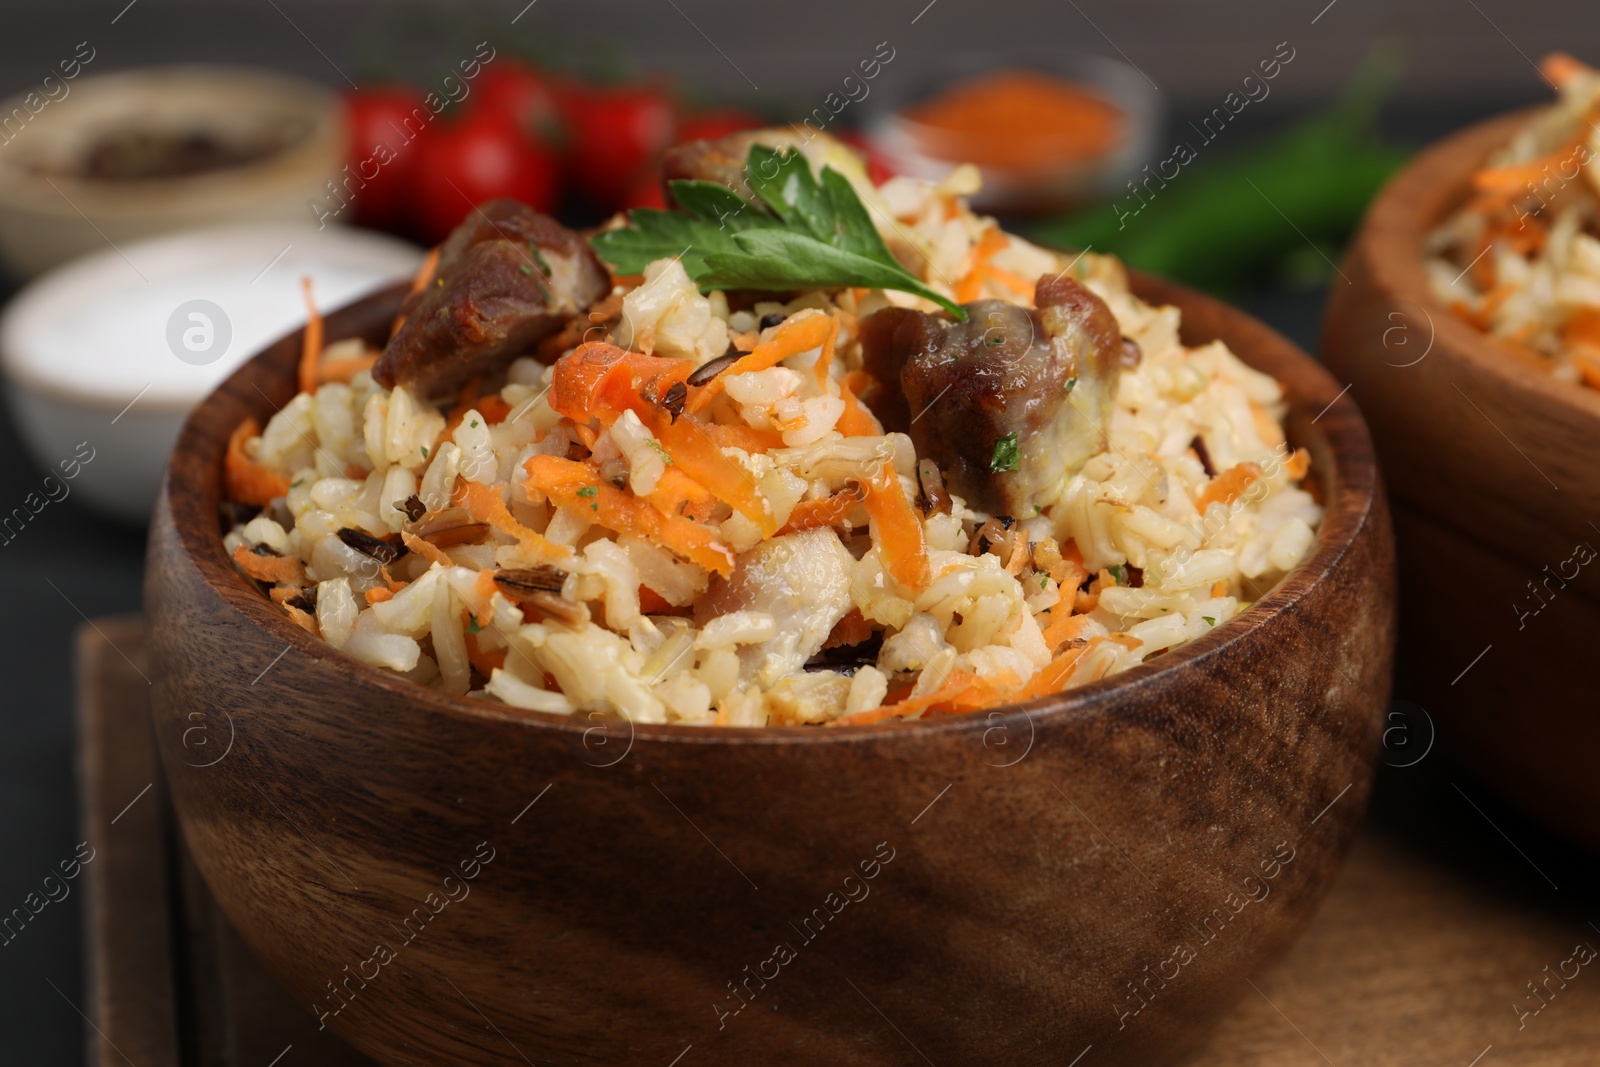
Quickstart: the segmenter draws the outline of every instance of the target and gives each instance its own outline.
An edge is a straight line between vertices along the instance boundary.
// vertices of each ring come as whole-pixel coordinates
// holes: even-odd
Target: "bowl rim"
[[[1472,172],[1527,124],[1552,106],[1540,104],[1497,114],[1458,131],[1424,149],[1387,183],[1372,203],[1359,236],[1351,247],[1351,255],[1364,257],[1374,286],[1396,303],[1410,303],[1422,309],[1431,323],[1434,350],[1533,398],[1600,419],[1600,390],[1558,379],[1549,370],[1499,345],[1460,317],[1434,295],[1425,270],[1424,242],[1433,229],[1462,203]]]
[[[34,153],[0,160],[0,202],[8,209],[51,218],[76,219],[80,214],[77,205],[87,205],[91,214],[118,222],[158,213],[172,196],[242,198],[301,183],[307,171],[321,173],[342,133],[344,123],[336,92],[318,83],[272,68],[195,62],[164,64],[86,73],[72,86],[72,92],[113,99],[184,91],[198,107],[225,118],[234,113],[230,108],[249,108],[254,115],[291,114],[306,125],[299,137],[260,158],[242,164],[189,174],[115,183],[75,175],[42,176],[26,168]],[[72,139],[79,131],[105,125],[105,117],[74,107],[61,123],[48,123],[40,137],[58,142]],[[0,114],[10,114],[34,90],[26,87],[0,101]],[[337,180],[336,166],[325,176]],[[212,101],[207,88],[222,97]]]
[[[1200,311],[1224,324],[1232,342],[1268,355],[1286,388],[1290,420],[1306,419],[1303,445],[1321,448],[1332,469],[1323,472],[1324,515],[1307,556],[1246,610],[1202,636],[1135,667],[1081,687],[977,712],[907,722],[895,720],[837,729],[802,726],[735,727],[636,723],[583,712],[560,716],[455,696],[352,659],[299,627],[241,576],[223,550],[214,507],[203,506],[210,492],[219,494],[225,434],[211,435],[203,426],[213,408],[237,402],[259,419],[271,399],[261,384],[283,379],[279,392],[290,386],[292,361],[280,356],[282,372],[270,368],[275,350],[298,352],[301,331],[296,329],[245,362],[188,415],[164,476],[154,524],[170,521],[172,548],[225,605],[293,651],[317,661],[335,660],[348,678],[390,698],[409,701],[462,722],[507,724],[586,740],[589,735],[692,745],[824,745],[915,740],[999,729],[1009,732],[1043,717],[1068,723],[1091,715],[1143,684],[1200,664],[1293,611],[1335,571],[1381,509],[1381,484],[1373,442],[1356,403],[1326,370],[1290,340],[1243,311],[1181,285],[1129,271],[1133,292],[1154,305],[1178,304],[1186,319]],[[401,284],[371,295],[325,317],[331,331],[336,318],[397,306],[410,285]],[[174,477],[175,463],[187,450],[194,473],[212,471],[208,477]],[[1192,346],[1218,338],[1198,337],[1182,327],[1183,342]],[[152,555],[162,539],[158,532],[151,537]],[[183,523],[185,513],[200,521]]]

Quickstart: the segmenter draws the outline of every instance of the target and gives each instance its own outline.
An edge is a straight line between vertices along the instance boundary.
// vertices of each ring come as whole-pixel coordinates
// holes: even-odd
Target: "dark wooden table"
[[[1600,930],[1581,917],[1586,910],[1599,920],[1587,862],[1537,865],[1467,803],[1428,811],[1430,792],[1396,800],[1401,815],[1369,819],[1343,873],[1308,932],[1278,965],[1255,979],[1238,1006],[1181,1067],[1478,1067],[1590,1067],[1600,1061],[1600,961],[1578,968],[1575,978],[1553,978],[1580,942],[1600,947]],[[84,833],[97,852],[85,869],[88,881],[89,1061],[95,1067],[329,1067],[371,1063],[330,1036],[262,970],[216,907],[179,842],[150,740],[141,621],[122,616],[80,630],[78,648]],[[1478,844],[1463,851],[1436,850],[1408,834],[1404,812],[1447,837],[1458,828]],[[1523,841],[1540,856],[1546,841]],[[1534,1000],[1529,983],[1539,984],[1545,1000]]]

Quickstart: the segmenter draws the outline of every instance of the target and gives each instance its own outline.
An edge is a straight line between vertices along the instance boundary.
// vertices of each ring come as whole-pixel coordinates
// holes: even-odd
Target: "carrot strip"
[[[639,499],[602,481],[593,466],[544,454],[530,457],[525,466],[529,487],[544,493],[557,506],[568,508],[613,531],[648,540],[723,576],[732,573],[734,552],[711,528],[680,516],[665,514],[648,501]]]
[[[369,606],[392,599],[395,593],[385,586],[376,586],[366,591],[364,595]]]
[[[499,492],[479,483],[460,479],[452,497],[452,504],[465,509],[476,519],[517,540],[523,552],[545,563],[555,563],[570,559],[572,553],[570,549],[549,541],[542,535],[516,521]]]
[[[1308,472],[1311,464],[1311,457],[1309,451],[1304,448],[1298,448],[1285,463],[1285,469],[1290,478],[1294,480],[1303,479]]]
[[[819,386],[825,390],[829,379],[837,340],[840,330],[840,321],[837,313],[830,316],[832,324],[823,345],[821,353],[813,368],[816,380]]]
[[[666,515],[684,514],[686,509],[710,511],[708,505],[713,505],[717,499],[714,494],[674,467],[670,467],[664,471],[655,488],[648,496],[649,501]]]
[[[779,527],[770,505],[746,470],[722,453],[716,439],[706,432],[706,425],[683,416],[672,422],[664,412],[647,423],[677,468],[750,520],[766,538],[772,536]]]
[[[865,484],[866,495],[864,502],[874,527],[880,558],[886,571],[901,585],[910,589],[921,589],[929,583],[931,573],[922,524],[902,487],[891,463],[885,462],[875,477]]]
[[[986,231],[973,251],[973,265],[967,274],[955,286],[955,298],[957,303],[966,303],[979,299],[988,276],[989,262],[995,254],[1007,247],[1010,239],[996,226]]]
[[[226,495],[232,501],[266,507],[274,498],[285,496],[289,490],[290,480],[287,476],[271,470],[251,459],[244,449],[250,439],[259,436],[259,425],[253,417],[241,422],[230,435],[224,465]]]
[[[1064,644],[1080,636],[1087,623],[1088,615],[1074,615],[1071,610],[1072,602],[1064,591],[1062,601],[1052,610],[1049,622],[1043,631],[1043,640],[1053,654]]]
[[[784,447],[782,435],[776,432],[756,429],[745,425],[713,423],[697,423],[700,429],[717,444],[719,448],[734,447],[753,454]]]
[[[477,634],[467,631],[465,635],[466,648],[469,661],[473,668],[486,677],[491,676],[494,670],[503,668],[507,657],[508,649],[504,648],[489,652],[482,650],[477,642]]]
[[[1080,645],[1066,650],[1055,656],[1052,661],[1034,675],[1032,679],[1012,698],[1019,702],[1041,696],[1059,692],[1070,678],[1079,660],[1088,646]]]
[[[319,366],[323,348],[324,322],[314,302],[312,279],[308,276],[301,279],[302,288],[308,319],[303,335],[302,351],[298,374],[299,392],[314,393],[317,387]]]
[[[241,543],[234,551],[232,558],[236,565],[249,577],[266,583],[305,586],[308,581],[304,565],[298,558],[273,555],[259,555]]]
[[[845,489],[825,498],[800,502],[795,505],[787,523],[778,533],[783,534],[842,524],[864,497],[862,493]]]
[[[378,358],[376,354],[365,355],[332,360],[320,365],[318,376],[320,383],[335,382],[347,384],[360,373],[372,369]]]
[[[877,418],[864,407],[849,385],[841,383],[841,396],[845,404],[845,409],[836,423],[836,429],[846,437],[863,436],[882,436],[883,429]]]
[[[686,409],[692,413],[701,411],[723,391],[725,380],[728,376],[768,369],[784,359],[826,344],[830,331],[837,330],[837,318],[818,312],[794,316],[777,328],[772,338],[757,345],[753,351],[742,357],[709,382],[694,390]]]
[[[549,399],[552,409],[582,425],[595,418],[607,426],[625,410],[633,410],[648,424],[647,415],[659,406],[646,400],[642,392],[649,388],[657,398],[664,396],[672,385],[685,380],[694,368],[690,361],[632,353],[606,342],[588,342],[556,362]]]
[[[1197,509],[1202,512],[1214,502],[1219,502],[1229,506],[1258,479],[1262,477],[1262,469],[1256,464],[1248,461],[1240,463],[1218,475],[1210,481],[1196,502]]]
[[[408,549],[432,563],[447,567],[454,565],[452,559],[441,549],[429,542],[407,531],[402,531],[402,541]]]

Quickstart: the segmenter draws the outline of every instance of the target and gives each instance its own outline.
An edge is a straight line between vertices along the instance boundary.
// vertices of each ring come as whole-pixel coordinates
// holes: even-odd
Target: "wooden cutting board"
[[[1174,1067],[1591,1067],[1600,1061],[1600,959],[1579,965],[1575,945],[1600,946],[1600,900],[1591,893],[1593,860],[1572,853],[1550,860],[1551,843],[1489,818],[1473,791],[1414,767],[1400,772],[1426,791],[1391,790],[1393,811],[1370,816],[1338,881],[1306,934],[1278,965],[1257,978],[1201,1047]],[[140,619],[126,617],[94,621],[78,634],[77,677],[84,821],[96,857],[89,867],[87,931],[91,1028],[88,1033],[91,1067],[347,1067],[372,1064],[328,1034],[265,973],[216,907],[178,838],[151,740]],[[1079,1067],[1094,1067],[1092,1048]]]

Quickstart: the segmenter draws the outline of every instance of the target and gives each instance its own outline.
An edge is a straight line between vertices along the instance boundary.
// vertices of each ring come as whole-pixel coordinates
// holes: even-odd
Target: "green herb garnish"
[[[1064,393],[1069,394],[1073,391],[1078,381],[1077,377],[1070,377],[1064,384],[1063,389]]]
[[[1125,573],[1122,564],[1117,564],[1107,568],[1108,572],[1118,585],[1122,584],[1125,580]]]
[[[524,276],[531,276],[533,272],[533,268],[531,264],[522,264],[519,269]]]
[[[1209,616],[1202,616],[1201,618],[1209,624],[1209,625],[1214,626],[1216,625],[1216,618]]]
[[[475,635],[481,632],[485,628],[480,624],[475,616],[469,614],[466,633]]]
[[[1049,575],[1045,574],[1040,576],[1039,588],[1042,590],[1046,589],[1049,579]]]
[[[598,254],[623,274],[639,274],[650,262],[677,257],[700,288],[782,291],[854,287],[877,288],[910,293],[936,302],[962,321],[968,316],[959,305],[928,287],[903,267],[885,245],[859,196],[843,175],[825,166],[819,183],[803,154],[757,144],[750,147],[744,172],[758,202],[752,202],[720,183],[698,180],[670,182],[670,189],[680,211],[637,209],[629,213],[629,227],[601,233],[590,240]]]
[[[650,447],[660,455],[666,465],[673,465],[673,459],[669,452],[657,440],[651,439],[646,439],[645,444]]]
[[[428,458],[430,450],[428,446],[421,446],[421,454],[424,459]]]
[[[995,439],[990,465],[991,473],[1013,472],[1019,469],[1019,458],[1017,434],[1013,432]]]
[[[470,426],[472,428],[478,428],[479,424],[478,420],[475,419],[471,421]]]
[[[592,498],[598,495],[598,486],[584,486],[577,490],[578,497]]]

